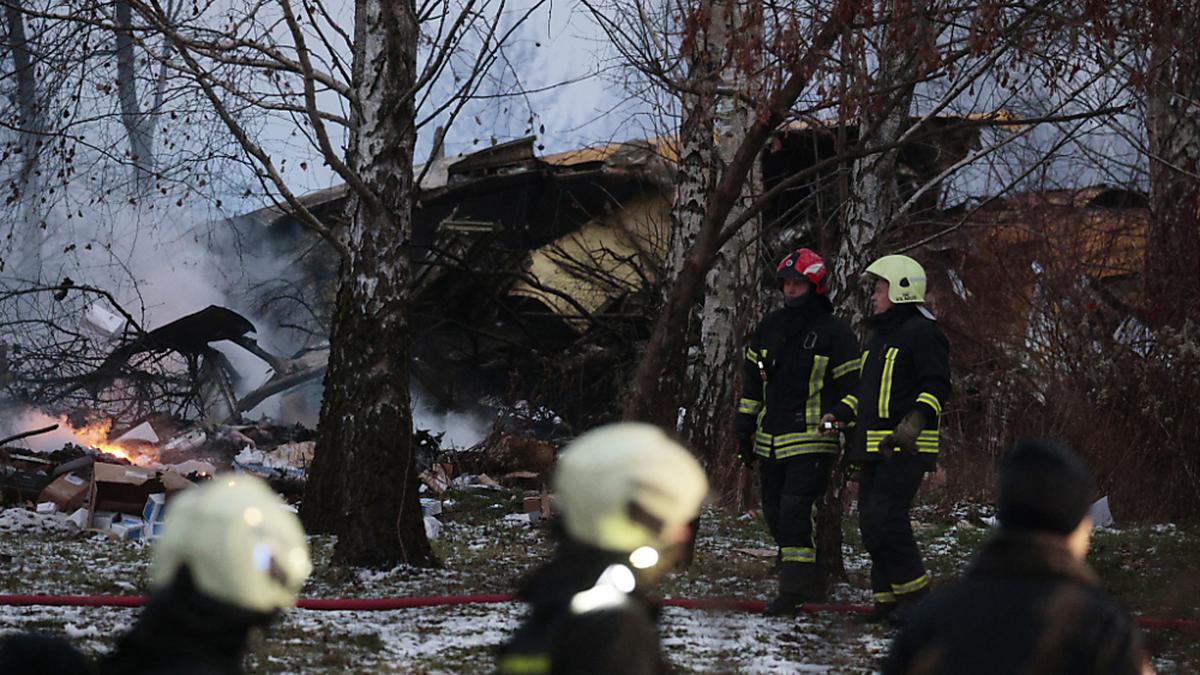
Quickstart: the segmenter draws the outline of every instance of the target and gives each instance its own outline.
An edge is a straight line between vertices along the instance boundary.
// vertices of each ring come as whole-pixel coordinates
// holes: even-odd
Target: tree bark
[[[858,13],[860,3],[851,0],[837,3],[830,17],[815,34],[806,53],[797,59],[786,80],[765,102],[730,161],[724,167],[707,196],[700,229],[668,291],[667,300],[658,317],[632,381],[623,414],[625,419],[638,420],[673,427],[681,399],[680,379],[685,371],[687,345],[686,332],[680,328],[686,326],[697,302],[702,297],[706,277],[715,262],[720,245],[721,228],[736,205],[744,183],[767,140],[784,118],[784,114],[806,87],[813,72],[848,21]]]
[[[122,122],[128,136],[136,193],[143,194],[153,189],[153,176],[155,168],[154,147],[154,129],[152,119],[143,112],[138,100],[136,74],[136,60],[131,30],[131,8],[128,2],[120,0],[114,3],[116,82]]]
[[[16,178],[16,189],[20,191],[19,200],[20,215],[13,224],[12,238],[15,242],[14,258],[17,264],[9,272],[32,279],[41,278],[41,250],[45,235],[41,226],[42,210],[39,205],[40,189],[39,170],[42,134],[45,129],[45,116],[37,94],[36,76],[22,10],[23,0],[12,0],[5,4],[6,46],[12,60],[12,73],[17,85],[12,90],[13,107],[19,115],[21,157]],[[0,258],[0,272],[5,267]]]
[[[1200,76],[1200,44],[1196,43],[1194,31],[1200,27],[1200,11],[1193,5],[1185,3],[1177,6],[1180,15],[1156,31],[1151,51],[1146,117],[1150,147],[1151,218],[1144,271],[1144,288],[1152,310],[1151,322],[1156,326],[1179,326],[1187,319],[1200,320],[1200,160]]]
[[[740,390],[744,344],[748,333],[759,312],[759,219],[755,218],[722,246],[710,271],[706,274],[704,300],[693,318],[685,389],[686,411],[682,417],[685,437],[707,462],[710,474],[725,488],[740,488],[740,466],[734,458],[735,437],[732,420]],[[688,246],[693,242],[703,217],[703,197],[723,168],[730,163],[757,114],[750,102],[758,100],[752,73],[760,58],[762,16],[756,4],[735,0],[712,1],[708,67],[719,68],[708,81],[719,78],[721,91],[740,94],[710,95],[705,104],[710,122],[703,128],[694,125],[683,138],[686,143],[707,146],[701,154],[708,160],[702,176],[694,176],[691,171],[681,171],[675,209],[687,212],[686,230],[681,216],[676,232],[688,232]],[[761,191],[761,172],[756,160],[729,216],[736,217]],[[683,249],[673,259],[682,261],[687,249]]]
[[[334,562],[359,566],[384,567],[402,563],[427,566],[437,564],[424,533],[418,498],[418,479],[414,463],[409,385],[410,331],[408,316],[410,266],[405,242],[411,229],[415,108],[410,90],[415,78],[418,26],[412,1],[356,0],[353,82],[357,102],[347,164],[377,196],[380,209],[359,198],[352,199],[346,236],[349,259],[342,264],[331,336],[331,350],[317,440],[317,449],[302,509],[303,522],[313,531],[338,533]]]
[[[693,15],[685,22],[691,26],[690,35],[684,39],[683,47],[686,51],[687,79],[680,94],[681,124],[677,141],[678,155],[674,198],[671,214],[670,246],[666,269],[668,283],[664,284],[664,304],[668,303],[672,280],[677,279],[688,251],[694,244],[703,220],[707,195],[713,187],[717,173],[717,149],[714,141],[716,90],[721,71],[722,43],[726,33],[722,24],[721,0],[699,2]],[[700,315],[696,306],[689,314],[683,329],[689,354],[669,373],[678,379],[671,385],[679,391],[694,394],[696,366],[703,367],[700,352]],[[691,416],[692,407],[684,406],[674,420],[666,416],[658,422],[663,425],[675,424],[700,455],[705,454],[696,443]],[[691,395],[683,394],[681,400],[694,401]]]

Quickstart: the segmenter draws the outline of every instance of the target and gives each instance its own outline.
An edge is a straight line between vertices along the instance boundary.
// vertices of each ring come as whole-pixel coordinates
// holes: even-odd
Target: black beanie
[[[1082,460],[1069,448],[1057,442],[1042,440],[1021,440],[1002,459],[1000,471],[1000,492],[998,506],[998,517],[1002,527],[1012,530],[1040,530],[1066,535],[1075,529],[1087,513],[1093,498],[1095,487],[1091,472]]]

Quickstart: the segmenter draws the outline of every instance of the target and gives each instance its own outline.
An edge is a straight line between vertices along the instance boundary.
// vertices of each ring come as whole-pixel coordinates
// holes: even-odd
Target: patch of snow
[[[40,513],[20,508],[11,508],[0,511],[0,532],[7,534],[30,533],[53,534],[71,534],[77,531],[75,524],[71,521],[67,515],[58,512],[46,513]]]

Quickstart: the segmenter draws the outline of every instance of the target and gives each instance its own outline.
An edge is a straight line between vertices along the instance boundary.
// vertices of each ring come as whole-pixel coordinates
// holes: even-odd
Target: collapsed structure
[[[534,137],[527,137],[459,157],[442,157],[414,169],[420,189],[415,197],[412,232],[414,357],[413,383],[444,409],[457,409],[483,401],[553,401],[555,415],[577,431],[603,418],[614,401],[651,322],[670,236],[675,150],[671,138],[656,138],[601,145],[537,157]],[[308,316],[319,334],[329,317],[313,305],[331,306],[336,273],[334,256],[286,209],[272,207],[241,216],[235,224],[241,231],[259,233],[262,250],[289,259],[303,274],[287,286],[302,289],[305,303],[284,299],[284,287],[264,288],[257,304],[279,319]],[[845,165],[830,161],[828,167],[774,199],[764,213],[763,239],[769,256],[803,238],[832,238],[846,178]],[[906,199],[970,152],[978,143],[980,127],[956,117],[931,119],[927,136],[900,149],[901,193]],[[856,126],[797,122],[786,129],[762,156],[764,189],[833,157],[855,141]],[[350,194],[344,185],[304,196],[305,208],[336,228]],[[925,190],[913,212],[926,212],[938,205],[938,190]]]
[[[460,156],[437,158],[418,168],[410,249],[412,261],[413,384],[440,409],[461,409],[485,401],[501,411],[498,438],[511,431],[545,440],[570,435],[607,416],[650,328],[670,236],[675,154],[672,138],[656,138],[608,144],[539,156],[532,136]],[[925,137],[900,148],[897,177],[902,201],[917,196],[909,218],[929,233],[952,230],[924,247],[921,255],[936,279],[933,302],[977,323],[982,318],[967,300],[999,279],[1020,292],[1005,294],[1007,308],[989,307],[1002,330],[1035,336],[1061,309],[1040,301],[1047,283],[1069,277],[1085,284],[1097,299],[1097,330],[1120,331],[1130,343],[1147,338],[1133,301],[1148,217],[1145,196],[1114,188],[1028,193],[941,212],[939,191],[927,187],[979,145],[980,125],[959,117],[929,120]],[[243,291],[240,307],[251,308],[259,325],[289,336],[289,356],[271,353],[254,340],[260,326],[229,308],[210,306],[148,331],[123,332],[121,319],[89,308],[92,319],[116,344],[97,366],[73,379],[75,388],[98,390],[124,378],[142,377],[131,357],[164,351],[178,354],[196,385],[201,433],[211,442],[230,436],[241,416],[276,394],[316,397],[328,355],[326,340],[337,275],[335,254],[286,209],[270,207],[231,220],[248,256],[284,270]],[[836,241],[847,178],[846,164],[832,161],[807,180],[782,192],[763,212],[762,239],[767,259],[804,241],[826,248]],[[858,134],[855,126],[800,122],[786,128],[762,155],[763,188],[768,190],[790,176],[835,158]],[[236,368],[211,345],[226,339],[255,354],[272,373],[263,385],[235,396]],[[344,185],[303,196],[305,207],[336,230],[350,194]],[[0,349],[0,382],[4,376],[6,350]],[[124,428],[145,420],[138,414]]]

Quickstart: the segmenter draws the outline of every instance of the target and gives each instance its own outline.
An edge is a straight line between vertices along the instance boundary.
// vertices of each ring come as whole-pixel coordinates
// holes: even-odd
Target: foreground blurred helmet
[[[169,586],[182,567],[187,568],[197,589],[203,594],[248,610],[267,613],[293,606],[304,583],[312,568],[304,532],[298,518],[286,508],[286,504],[262,480],[244,475],[227,474],[176,496],[171,502],[163,527],[163,534],[156,547],[151,581],[155,588]]]
[[[690,523],[697,515],[708,488],[704,471],[689,452],[655,426],[637,423],[618,423],[597,428],[576,439],[560,454],[553,487],[560,500],[566,532],[576,541],[608,551],[633,552],[646,548],[660,551],[687,540]]]

